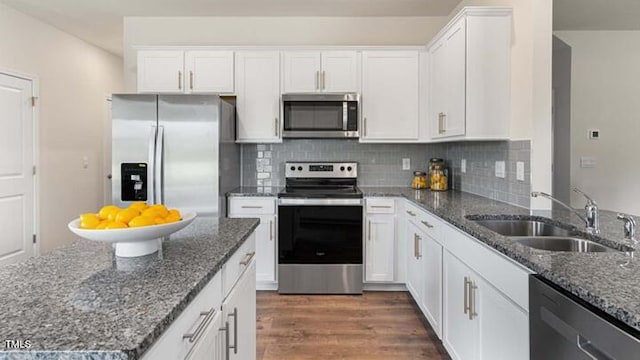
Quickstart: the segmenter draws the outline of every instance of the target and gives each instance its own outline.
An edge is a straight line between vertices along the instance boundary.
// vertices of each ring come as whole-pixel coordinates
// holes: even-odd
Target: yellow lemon
[[[155,222],[153,217],[146,216],[144,215],[139,215],[141,216],[137,216],[131,220],[128,224],[130,228],[137,227],[141,227],[146,226],[155,225]]]
[[[146,209],[141,213],[142,216],[146,216],[151,218],[154,219],[157,217],[165,217],[163,216],[162,216],[160,211],[159,209],[150,207]]]
[[[110,222],[106,225],[105,229],[118,229],[127,228],[128,226],[124,223],[117,221],[112,221],[114,222]]]
[[[165,219],[158,217],[154,219],[155,224],[157,225],[164,224],[166,223]]]
[[[170,216],[177,217],[179,219],[183,218],[182,217],[180,211],[176,209],[170,209],[168,215],[166,216]]]
[[[164,218],[165,217],[168,215],[168,210],[165,205],[159,204],[156,204],[149,206],[148,210],[153,210],[157,212],[159,215],[159,216]]]
[[[104,220],[99,223],[99,225],[94,229],[101,230],[102,230],[106,228],[106,226],[110,223],[106,220]]]
[[[120,210],[117,206],[112,205],[108,205],[103,207],[102,207],[99,212],[98,215],[100,219],[107,219],[110,213],[116,212]]]
[[[142,212],[144,210],[148,207],[146,203],[144,202],[135,202],[130,205],[129,204],[129,209],[134,209],[138,211],[138,212]]]
[[[85,229],[94,229],[100,224],[100,220],[96,217],[88,217],[83,220],[81,220],[80,224],[80,228]]]
[[[117,214],[115,218],[115,221],[125,223],[123,224],[128,224],[133,218],[139,215],[139,214],[138,210],[129,208],[128,209],[120,210]]]

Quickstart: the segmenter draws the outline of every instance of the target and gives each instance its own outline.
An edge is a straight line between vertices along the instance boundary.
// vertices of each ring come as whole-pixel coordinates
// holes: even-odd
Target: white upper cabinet
[[[284,93],[293,93],[332,92],[357,92],[357,53],[354,51],[328,51],[324,52],[314,51],[288,51],[284,53]]]
[[[234,55],[233,51],[211,51],[185,51],[185,58],[186,92],[191,93],[234,93]]]
[[[419,101],[419,51],[363,51],[362,56],[362,99],[361,103],[362,115],[362,126],[359,137],[362,142],[374,141],[417,141],[419,137],[419,114],[420,110]]]
[[[150,92],[155,93],[234,93],[234,60],[233,51],[213,51],[195,50],[191,51],[175,50],[138,50],[137,88],[140,93]]]
[[[463,9],[432,41],[428,46],[430,58],[429,116],[430,132],[433,139],[447,138],[476,140],[481,139],[505,139],[509,138],[510,68],[511,9],[499,7],[473,7]]]
[[[237,120],[237,142],[249,142],[272,143],[281,141],[280,100],[280,53],[276,51],[238,51],[236,55],[236,88],[237,100],[236,104]]]
[[[137,84],[138,92],[177,93],[182,93],[184,90],[184,56],[183,51],[177,50],[171,50],[169,51],[139,51],[137,61]]]

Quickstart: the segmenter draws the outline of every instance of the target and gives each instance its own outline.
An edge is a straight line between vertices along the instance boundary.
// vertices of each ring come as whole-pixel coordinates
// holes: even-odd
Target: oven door
[[[362,199],[281,199],[278,210],[279,256],[279,264],[363,264],[363,246],[362,242],[363,216]]]

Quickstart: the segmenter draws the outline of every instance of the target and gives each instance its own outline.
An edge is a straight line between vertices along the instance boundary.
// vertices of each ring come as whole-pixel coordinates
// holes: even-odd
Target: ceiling
[[[5,4],[98,46],[116,54],[122,54],[123,16],[445,16],[451,12],[461,0],[112,0],[106,1],[84,0],[0,0]],[[554,30],[640,30],[640,0],[554,0]]]
[[[554,11],[553,30],[640,30],[640,0],[554,0],[553,13]]]
[[[112,0],[106,1],[84,0],[0,0],[7,5],[116,54],[122,54],[123,16],[300,16],[444,16],[450,13],[461,0]]]

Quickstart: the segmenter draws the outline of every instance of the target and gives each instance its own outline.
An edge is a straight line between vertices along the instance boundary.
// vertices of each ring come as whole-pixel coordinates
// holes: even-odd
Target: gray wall
[[[358,181],[360,186],[409,186],[415,170],[426,170],[428,161],[431,157],[440,157],[446,160],[451,172],[453,188],[529,208],[530,178],[530,141],[500,142],[465,142],[434,144],[362,144],[355,140],[328,140],[286,140],[280,144],[246,144],[242,146],[243,186],[278,187],[284,186],[284,162],[289,161],[357,161],[359,165],[359,177]],[[506,161],[506,177],[502,179],[494,176],[495,161]],[[525,161],[525,181],[516,181],[516,161]],[[411,158],[411,170],[402,170],[402,158]],[[461,173],[460,166],[462,158],[466,158],[466,173]]]

